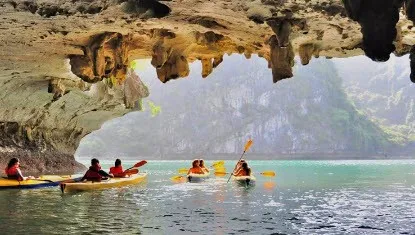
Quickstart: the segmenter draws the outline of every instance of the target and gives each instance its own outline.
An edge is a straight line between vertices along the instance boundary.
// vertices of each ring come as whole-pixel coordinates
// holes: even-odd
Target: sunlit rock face
[[[415,12],[413,0],[368,0],[363,1],[351,0],[343,1],[337,0],[303,1],[293,0],[271,1],[226,0],[210,1],[178,0],[165,1],[147,0],[81,0],[77,1],[51,0],[12,0],[0,2],[0,85],[0,90],[4,96],[0,101],[0,122],[15,123],[23,129],[30,123],[35,146],[41,146],[40,136],[50,136],[43,139],[51,152],[72,155],[81,138],[92,131],[98,129],[104,121],[124,114],[134,109],[140,109],[139,100],[149,94],[137,75],[128,75],[131,62],[136,59],[151,58],[158,80],[163,83],[188,76],[190,63],[197,61],[202,65],[201,78],[208,78],[220,64],[225,54],[244,54],[247,59],[256,54],[268,61],[273,83],[293,76],[292,68],[294,55],[300,55],[302,64],[308,64],[313,57],[348,57],[364,54],[377,61],[386,61],[390,53],[401,55],[409,53],[415,42],[415,34],[412,29]],[[4,141],[2,148],[14,147]]]

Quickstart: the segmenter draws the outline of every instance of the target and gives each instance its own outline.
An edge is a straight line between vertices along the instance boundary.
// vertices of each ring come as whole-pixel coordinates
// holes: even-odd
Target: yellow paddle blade
[[[224,172],[215,172],[215,174],[214,172],[215,176],[222,177],[226,176],[228,173]]]
[[[223,166],[225,162],[222,160],[218,161],[213,162],[212,167],[216,168],[217,167]]]
[[[176,176],[174,176],[170,178],[172,181],[181,181],[186,179],[186,177],[178,175]]]
[[[222,167],[218,167],[220,168],[214,168],[215,171],[220,172],[226,172],[226,168]]]
[[[275,189],[276,185],[276,183],[274,182],[264,182],[264,183],[263,185],[266,190],[271,190]]]
[[[275,175],[277,174],[273,171],[266,171],[259,173],[264,176],[271,177],[277,176]]]
[[[244,152],[248,151],[248,150],[251,146],[253,143],[252,139],[249,139],[245,145]]]
[[[187,174],[188,170],[187,168],[181,168],[178,170],[179,174]]]

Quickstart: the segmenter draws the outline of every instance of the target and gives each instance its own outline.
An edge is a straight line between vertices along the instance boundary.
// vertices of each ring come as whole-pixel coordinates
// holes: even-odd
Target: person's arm
[[[113,175],[111,175],[102,170],[98,170],[100,171],[98,173],[102,176],[107,177],[111,177],[112,179]]]
[[[18,181],[22,181],[26,179],[25,178],[22,174],[21,170],[19,169],[17,169],[17,177]]]
[[[242,168],[238,168],[234,173],[233,175],[236,176],[240,176]]]

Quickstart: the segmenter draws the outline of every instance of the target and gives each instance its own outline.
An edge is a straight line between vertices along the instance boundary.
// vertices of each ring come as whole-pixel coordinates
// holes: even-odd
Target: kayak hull
[[[254,186],[256,182],[256,178],[253,176],[232,176],[233,181],[237,183],[238,185],[245,186]]]
[[[210,177],[210,173],[206,173],[204,174],[191,174],[187,175],[187,181],[192,183],[196,183],[204,181]]]
[[[127,186],[134,185],[144,182],[147,178],[147,173],[138,173],[140,174],[133,175],[129,177],[121,178],[111,178],[107,180],[99,182],[87,181],[81,182],[67,183],[63,183],[60,185],[62,193],[63,192],[88,191],[95,190],[99,190],[111,188],[123,187]]]
[[[3,189],[31,189],[49,187],[57,186],[61,183],[63,182],[80,180],[81,178],[80,176],[76,177],[77,176],[68,176],[48,175],[43,175],[36,179],[32,179],[28,180],[20,181],[13,179],[0,178],[0,190]]]

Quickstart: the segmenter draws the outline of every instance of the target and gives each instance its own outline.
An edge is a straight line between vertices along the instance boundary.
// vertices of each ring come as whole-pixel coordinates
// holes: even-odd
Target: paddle
[[[179,176],[174,176],[170,178],[173,182],[177,183],[181,183],[187,181],[187,177],[178,175]]]
[[[249,149],[253,143],[253,142],[250,138],[245,145],[244,150],[240,158],[237,162],[233,171],[235,171],[238,163],[242,158],[247,150],[249,150]],[[232,173],[228,179],[227,183],[228,183],[232,175]]]
[[[131,169],[140,167],[146,164],[148,162],[145,160],[141,160],[143,161],[138,162],[132,167],[131,167],[124,171],[132,170]]]
[[[129,175],[138,174],[139,170],[137,169],[128,169],[130,170],[126,170],[122,173],[125,175]]]
[[[265,172],[261,172],[260,174],[267,177],[272,177],[276,176],[276,173],[273,171],[263,171]]]
[[[276,173],[272,171],[266,171],[259,173],[263,176],[268,177],[272,177],[276,176]],[[231,173],[218,171],[214,173],[216,175],[214,176],[222,177],[228,174],[232,174]]]
[[[178,170],[179,174],[187,174],[187,173],[189,169],[185,168],[181,168]]]
[[[210,166],[212,167],[215,168],[223,167],[223,166],[225,162],[223,160],[219,160],[219,161],[212,162],[214,163]]]

